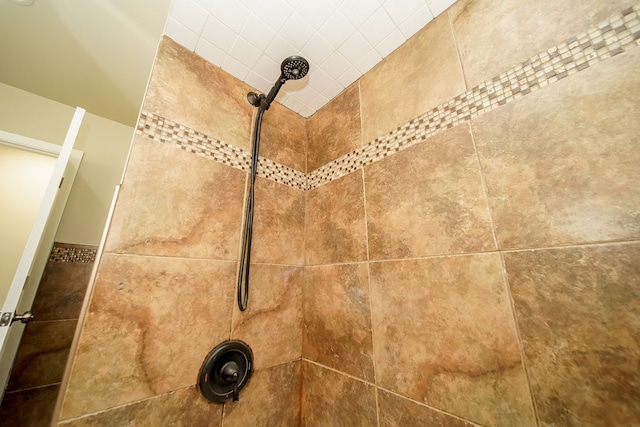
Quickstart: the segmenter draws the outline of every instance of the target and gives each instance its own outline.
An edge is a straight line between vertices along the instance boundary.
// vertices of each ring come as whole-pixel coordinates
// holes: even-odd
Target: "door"
[[[77,107],[62,146],[57,146],[0,131],[0,136],[5,143],[42,152],[58,151],[59,154],[32,227],[10,286],[0,312],[0,374],[1,398],[4,392],[25,325],[16,319],[28,311],[31,306],[52,246],[56,231],[70,190],[82,157],[82,153],[72,149],[86,110]]]

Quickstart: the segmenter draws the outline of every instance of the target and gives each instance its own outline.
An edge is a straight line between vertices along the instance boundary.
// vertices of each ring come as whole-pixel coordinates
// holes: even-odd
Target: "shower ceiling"
[[[280,73],[280,61],[292,55],[301,55],[310,61],[310,70],[307,78],[288,82],[276,99],[289,108],[305,117],[310,116],[375,65],[452,4],[454,0],[174,0],[165,31],[166,35],[200,56],[262,92],[267,92]]]

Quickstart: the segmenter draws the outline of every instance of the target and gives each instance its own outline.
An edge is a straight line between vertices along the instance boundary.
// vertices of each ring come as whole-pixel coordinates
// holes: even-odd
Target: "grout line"
[[[466,91],[470,90],[469,89],[463,64],[456,36],[455,37],[455,32],[453,20],[451,14],[451,8],[448,8],[446,12],[448,17],[449,24],[456,51],[458,61],[462,75],[463,83]]]
[[[30,387],[25,388],[16,390],[12,390],[10,391],[6,390],[3,398],[2,399],[4,402],[4,399],[7,395],[20,393],[30,391],[42,389],[55,386],[60,386],[61,382],[59,380],[58,382],[47,384]]]

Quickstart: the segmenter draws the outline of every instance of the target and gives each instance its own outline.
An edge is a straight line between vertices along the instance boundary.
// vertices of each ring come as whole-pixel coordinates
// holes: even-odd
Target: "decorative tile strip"
[[[60,262],[83,263],[92,263],[96,260],[97,248],[85,245],[72,245],[55,243],[51,251],[48,262]]]
[[[143,110],[138,122],[136,133],[156,141],[175,145],[186,151],[244,171],[250,171],[251,154],[245,150],[223,142],[197,131],[150,112]],[[306,174],[283,165],[277,163],[263,157],[259,157],[257,175],[270,180],[302,190],[306,190]]]
[[[567,77],[640,44],[640,1],[633,6],[603,22],[530,59],[495,77],[482,83],[369,143],[309,173],[307,186],[309,190],[332,181],[353,172],[362,167],[378,161],[394,153],[422,142],[429,137],[528,94],[547,85]]]

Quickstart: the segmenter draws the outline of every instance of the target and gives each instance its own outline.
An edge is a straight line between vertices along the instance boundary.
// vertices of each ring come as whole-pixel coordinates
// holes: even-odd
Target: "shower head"
[[[309,70],[309,64],[307,60],[302,57],[298,56],[291,56],[282,61],[281,67],[282,77],[288,80],[295,80],[303,78],[307,74]]]

